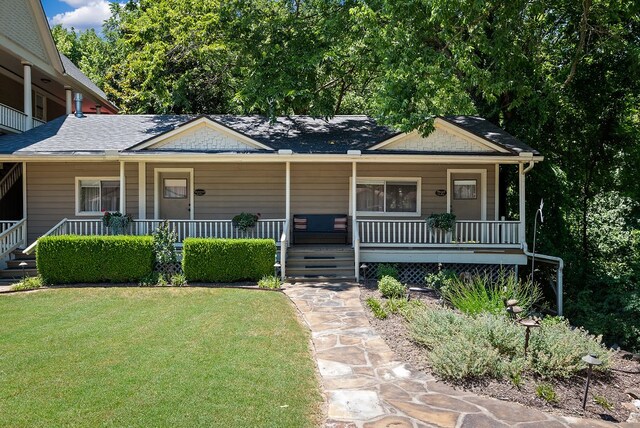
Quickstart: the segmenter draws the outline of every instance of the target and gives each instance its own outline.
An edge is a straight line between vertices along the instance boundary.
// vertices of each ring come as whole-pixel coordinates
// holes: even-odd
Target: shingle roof
[[[64,54],[60,53],[60,57],[64,68],[67,75],[78,82],[83,85],[91,91],[96,95],[106,101],[108,101],[107,95],[88,77],[67,57]]]
[[[55,153],[61,154],[78,153],[103,153],[107,151],[129,151],[133,147],[174,129],[198,117],[190,115],[88,115],[81,118],[70,115],[61,117],[24,133],[0,137],[0,154]],[[305,116],[280,117],[271,122],[267,117],[256,116],[208,115],[210,119],[249,137],[275,150],[290,149],[297,153],[345,153],[349,150],[360,150],[372,153],[369,148],[398,134],[395,130],[377,124],[372,118],[365,116],[337,116],[327,120]],[[521,150],[534,151],[503,131],[501,136],[496,136],[495,130],[501,128],[494,127],[490,136],[496,144],[503,145],[503,141]]]
[[[495,125],[483,118],[475,116],[443,116],[442,119],[459,127],[471,133],[488,141],[499,145],[515,153],[526,152],[530,152],[536,155],[540,155],[539,152],[516,138],[501,128]]]

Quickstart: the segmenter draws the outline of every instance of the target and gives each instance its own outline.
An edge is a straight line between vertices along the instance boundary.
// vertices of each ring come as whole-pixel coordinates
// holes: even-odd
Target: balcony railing
[[[26,115],[22,112],[9,106],[0,103],[0,126],[7,128],[14,131],[22,132],[26,131]],[[32,129],[45,123],[45,121],[36,118],[32,118]]]
[[[365,247],[442,247],[481,246],[518,247],[520,244],[518,232],[519,221],[456,221],[454,231],[448,232],[438,229],[430,228],[425,220],[358,220],[358,233],[360,240],[360,246]]]

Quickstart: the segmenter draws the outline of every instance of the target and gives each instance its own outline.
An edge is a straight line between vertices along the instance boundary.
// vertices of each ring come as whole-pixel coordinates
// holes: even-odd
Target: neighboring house
[[[26,179],[23,190],[26,202],[27,238],[24,244],[31,244],[42,234],[76,233],[85,234],[105,233],[100,219],[103,211],[122,211],[135,217],[132,233],[149,234],[161,219],[170,219],[181,240],[188,236],[238,236],[229,219],[242,212],[261,213],[261,219],[251,236],[272,238],[281,244],[281,262],[289,275],[359,276],[361,262],[371,267],[383,262],[400,263],[406,280],[419,280],[438,263],[467,271],[471,266],[495,269],[527,264],[524,215],[525,174],[543,157],[535,150],[482,118],[462,116],[436,118],[434,131],[425,138],[417,133],[398,133],[365,116],[337,116],[327,121],[299,115],[273,121],[257,116],[234,116],[90,115],[79,117],[69,114],[22,134],[0,137],[0,161],[23,163]],[[348,216],[348,245],[323,246],[312,255],[296,252],[310,247],[291,243],[291,234],[296,233],[295,216],[317,214]],[[499,167],[518,169],[520,202],[518,221],[499,218]],[[424,218],[431,214],[451,212],[458,216],[453,234],[428,228]],[[342,252],[333,256],[347,260],[346,265],[327,261],[333,250]],[[317,239],[315,243],[336,241]]]
[[[20,133],[43,124],[58,117],[71,113],[75,109],[71,99],[76,95],[83,96],[78,109],[86,114],[117,113],[117,108],[108,101],[105,94],[67,58],[58,52],[51,35],[47,20],[39,0],[1,0],[0,5],[0,135]],[[0,220],[22,218],[22,209],[21,192],[9,191],[17,181],[20,186],[21,174],[19,163],[3,162],[0,167]]]

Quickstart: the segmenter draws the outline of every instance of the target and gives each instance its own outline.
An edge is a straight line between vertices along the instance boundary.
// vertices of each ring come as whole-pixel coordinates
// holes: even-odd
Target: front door
[[[174,219],[178,220],[191,218],[190,194],[191,190],[190,179],[190,174],[185,172],[164,172],[159,174],[160,183],[159,198],[160,219]]]
[[[466,173],[460,172],[451,174],[451,182],[450,186],[451,192],[451,212],[455,215],[457,220],[482,220],[482,199],[485,195],[482,195],[481,174],[477,173]]]

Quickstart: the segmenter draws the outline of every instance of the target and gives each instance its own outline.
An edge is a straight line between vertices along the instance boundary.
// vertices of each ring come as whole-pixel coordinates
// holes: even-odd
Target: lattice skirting
[[[174,263],[154,263],[154,271],[166,275],[164,276],[169,276],[182,273],[182,267],[180,262]]]
[[[436,274],[440,269],[454,271],[458,274],[485,275],[489,275],[494,281],[498,278],[501,272],[509,274],[515,272],[515,265],[479,264],[457,263],[366,263],[367,267],[366,272],[366,278],[370,280],[376,277],[377,266],[383,264],[388,264],[392,265],[398,269],[401,282],[411,284],[424,284],[424,279],[427,274]]]

